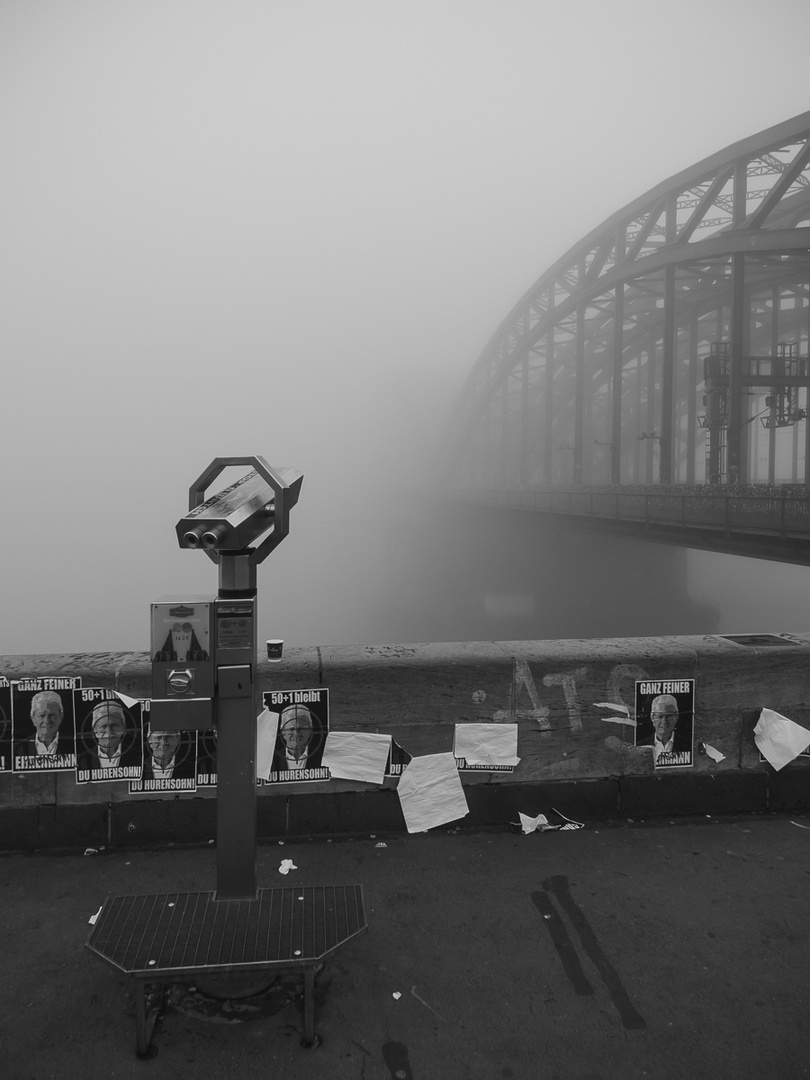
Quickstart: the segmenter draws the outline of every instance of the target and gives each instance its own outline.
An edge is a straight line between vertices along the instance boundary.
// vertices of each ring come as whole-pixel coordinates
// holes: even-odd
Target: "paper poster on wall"
[[[436,754],[414,757],[402,775],[397,789],[408,833],[423,831],[463,818],[469,811],[468,805],[453,755],[449,753]]]
[[[810,746],[808,748],[802,751],[791,760],[802,761],[806,762],[810,757]],[[761,764],[767,763],[767,759],[760,749],[758,755],[758,759]]]
[[[198,738],[196,787],[212,787],[217,785],[217,733],[215,728],[199,732]]]
[[[810,729],[771,709],[762,707],[754,732],[754,738],[762,759],[768,761],[774,769],[778,771],[802,755],[806,755],[810,749]]]
[[[256,778],[263,780],[268,778],[274,769],[274,762],[278,732],[280,714],[268,708],[264,708],[257,718],[256,747]]]
[[[209,603],[201,603],[192,605],[179,602],[173,606],[163,603],[153,605],[152,616],[151,639],[158,647],[152,658],[154,662],[162,663],[171,662],[175,663],[205,661],[208,657],[210,648],[209,637]]]
[[[385,776],[390,777],[400,776],[412,759],[412,755],[407,751],[392,738],[390,751],[388,757],[385,770]]]
[[[141,779],[143,763],[143,703],[106,688],[83,688],[74,693],[75,711],[76,772],[77,784]]]
[[[391,747],[391,737],[385,734],[368,732],[329,732],[321,764],[328,768],[331,778],[346,779],[381,785],[384,779],[386,764],[390,757]]]
[[[520,760],[517,755],[518,725],[514,723],[488,723],[466,722],[455,725],[454,746],[453,751],[459,771],[471,771],[512,772]]]
[[[12,771],[22,773],[40,771],[72,771],[76,766],[76,755],[74,739],[74,693],[81,684],[79,677],[39,677],[12,681],[11,698],[13,757]]]
[[[326,737],[329,731],[329,692],[327,688],[305,690],[266,691],[263,695],[264,708],[279,718],[271,770],[263,782],[269,784],[326,780],[330,778],[329,770],[321,765]]]
[[[0,772],[12,770],[12,736],[11,713],[11,685],[5,677],[0,676]]]
[[[655,769],[693,766],[695,679],[666,679],[661,680],[641,680],[635,682],[635,714],[636,718],[635,743],[637,747],[652,746]]]
[[[149,722],[149,702],[145,701],[142,712],[144,724],[143,753],[143,767],[141,777],[128,783],[130,794],[149,793],[159,791],[195,791],[197,784],[197,731],[168,731],[152,728]]]

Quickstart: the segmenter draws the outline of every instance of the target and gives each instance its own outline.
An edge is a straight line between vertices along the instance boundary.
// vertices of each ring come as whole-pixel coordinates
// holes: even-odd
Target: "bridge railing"
[[[471,489],[463,493],[464,501],[476,501],[493,506],[572,516],[603,518],[648,524],[699,527],[726,531],[760,532],[781,537],[810,537],[810,498],[803,494],[756,494],[735,492],[679,493],[670,488],[660,492],[630,490],[626,491],[573,488],[511,490]]]

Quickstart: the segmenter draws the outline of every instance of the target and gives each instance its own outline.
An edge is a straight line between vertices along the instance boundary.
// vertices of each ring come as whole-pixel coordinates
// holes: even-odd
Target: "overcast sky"
[[[427,450],[463,378],[501,319],[548,265],[613,212],[676,172],[740,139],[810,108],[807,71],[810,7],[805,0],[609,0],[279,0],[0,0],[0,347],[4,409],[0,438],[2,525],[0,653],[147,649],[149,602],[164,593],[214,592],[217,571],[203,553],[178,550],[173,525],[186,509],[188,487],[214,456],[256,453],[306,474],[290,535],[259,572],[263,631],[303,645],[363,641],[362,604],[379,558],[374,490],[418,481],[430,464]]]

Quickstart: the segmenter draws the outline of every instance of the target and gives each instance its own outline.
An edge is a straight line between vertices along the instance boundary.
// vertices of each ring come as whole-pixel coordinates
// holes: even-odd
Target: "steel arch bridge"
[[[810,453],[808,338],[810,334],[810,111],[732,145],[667,180],[614,214],[580,241],[542,275],[502,322],[470,372],[452,415],[444,454],[452,487],[515,493],[562,487],[574,492],[608,486],[697,485],[738,491],[740,485],[807,484]]]

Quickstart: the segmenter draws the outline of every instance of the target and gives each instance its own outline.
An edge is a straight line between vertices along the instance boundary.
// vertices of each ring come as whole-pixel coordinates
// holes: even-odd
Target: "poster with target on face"
[[[11,682],[11,718],[13,750],[11,767],[14,772],[71,771],[76,767],[74,736],[74,695],[81,682],[79,677],[54,677],[27,678]]]
[[[82,688],[74,692],[76,761],[76,779],[78,784],[141,779],[143,764],[143,702],[105,688]]]
[[[144,724],[143,753],[143,770],[140,778],[129,782],[129,794],[151,793],[161,791],[195,791],[197,786],[197,774],[198,740],[196,731],[169,731],[153,727],[149,719],[149,701],[144,701],[142,713]]]
[[[278,726],[269,770],[263,773],[263,783],[269,784],[326,780],[330,779],[330,770],[321,765],[326,738],[329,731],[329,692],[326,687],[308,690],[269,691],[263,694],[263,703],[267,716]]]

